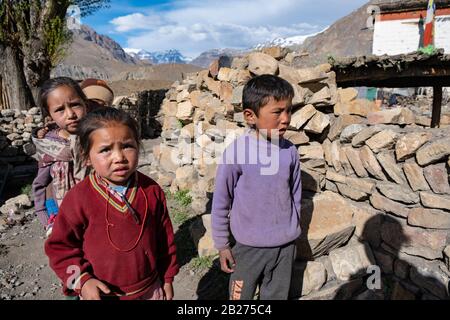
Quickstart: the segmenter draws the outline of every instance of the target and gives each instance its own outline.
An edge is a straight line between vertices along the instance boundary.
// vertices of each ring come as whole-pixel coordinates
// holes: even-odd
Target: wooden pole
[[[433,89],[433,102],[432,111],[431,128],[439,127],[441,114],[442,96],[442,86],[434,86]]]

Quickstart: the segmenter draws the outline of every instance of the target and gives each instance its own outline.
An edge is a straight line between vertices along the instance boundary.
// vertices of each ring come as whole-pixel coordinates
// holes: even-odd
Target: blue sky
[[[256,44],[266,42],[278,37],[286,37],[311,34],[322,30],[337,20],[363,5],[368,0],[221,0],[177,0],[165,1],[161,0],[143,1],[136,1],[112,0],[110,8],[101,10],[92,15],[82,19],[82,23],[87,24],[94,28],[97,32],[110,36],[123,47],[144,49],[150,51],[162,51],[170,49],[178,49],[185,55],[189,57],[195,57],[202,52],[214,48],[229,48],[244,49],[252,47]]]

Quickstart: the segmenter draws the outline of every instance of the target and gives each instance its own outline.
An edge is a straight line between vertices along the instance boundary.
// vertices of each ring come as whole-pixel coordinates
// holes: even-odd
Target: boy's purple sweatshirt
[[[274,142],[270,142],[261,137],[258,139],[254,131],[250,131],[231,143],[224,151],[221,162],[217,168],[215,188],[212,205],[212,234],[216,249],[221,250],[229,247],[230,230],[237,242],[251,247],[277,247],[288,243],[298,238],[300,234],[301,175],[299,157],[296,147],[286,139],[281,138],[278,145]]]

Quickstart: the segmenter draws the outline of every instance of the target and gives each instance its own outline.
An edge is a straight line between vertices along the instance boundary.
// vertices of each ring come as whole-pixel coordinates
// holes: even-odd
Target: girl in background
[[[55,124],[53,129],[49,131],[42,138],[32,137],[38,158],[38,173],[32,184],[32,189],[34,196],[35,212],[46,229],[48,236],[51,232],[53,223],[60,204],[66,193],[78,182],[73,169],[73,154],[71,150],[71,141],[75,135],[80,119],[85,116],[87,110],[86,105],[87,99],[77,82],[70,78],[64,77],[49,79],[43,85],[40,92],[40,98],[41,110],[43,118],[49,117]]]

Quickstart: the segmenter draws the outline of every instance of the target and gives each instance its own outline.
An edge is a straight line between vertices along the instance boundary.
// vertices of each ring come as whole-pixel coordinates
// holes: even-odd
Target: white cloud
[[[127,37],[127,45],[151,51],[157,51],[175,48],[180,50],[183,54],[194,57],[203,51],[215,48],[237,48],[242,49],[251,47],[259,43],[269,41],[279,37],[289,37],[316,33],[339,18],[333,16],[339,12],[338,8],[347,7],[346,14],[365,2],[364,0],[315,0],[314,2],[305,0],[230,0],[226,2],[222,0],[175,0],[170,9],[157,12],[150,8],[139,13],[135,13],[113,19],[111,23],[115,26],[115,31],[122,33]]]
[[[118,17],[110,21],[111,24],[115,25],[115,31],[120,32],[126,32],[136,30],[152,30],[155,28],[159,27],[162,23],[161,17],[155,14],[147,15],[140,13],[134,13],[129,15]]]

